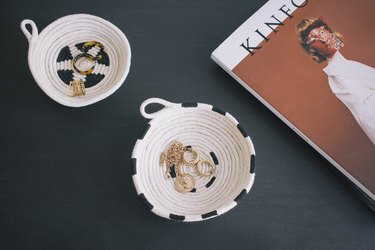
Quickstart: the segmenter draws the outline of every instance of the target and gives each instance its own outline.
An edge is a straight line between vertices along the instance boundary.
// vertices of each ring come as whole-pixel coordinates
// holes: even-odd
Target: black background
[[[374,249],[375,241],[374,214],[356,195],[352,187],[338,171],[210,59],[211,52],[244,21],[267,1],[226,1],[222,0],[180,1],[165,0],[153,1],[90,0],[86,1],[2,1],[0,11],[1,42],[0,137],[0,249],[253,249]],[[257,153],[255,183],[250,193],[236,208],[221,216],[204,222],[188,223],[177,223],[158,217],[149,211],[137,196],[132,182],[130,160],[132,150],[138,136],[147,122],[139,113],[140,103],[150,97],[160,97],[173,102],[198,102],[211,104],[229,112],[236,117],[252,139]],[[90,106],[76,109],[60,105],[45,95],[34,81],[27,65],[28,42],[18,26],[25,17],[34,20],[40,31],[59,17],[76,13],[89,13],[105,18],[120,28],[128,38],[132,49],[132,62],[130,73],[121,88],[110,97]]]

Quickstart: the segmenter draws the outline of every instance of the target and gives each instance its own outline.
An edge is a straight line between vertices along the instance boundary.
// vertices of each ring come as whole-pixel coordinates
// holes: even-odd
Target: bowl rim
[[[253,143],[249,136],[240,125],[239,123],[231,114],[211,105],[202,103],[183,103],[155,112],[159,114],[153,117],[146,125],[135,143],[131,159],[132,175],[132,179],[138,196],[155,215],[175,221],[188,222],[201,221],[216,217],[227,212],[237,205],[240,200],[249,192],[253,184],[255,176],[255,151]],[[147,190],[144,190],[141,180],[138,174],[139,165],[137,165],[137,161],[141,156],[141,152],[143,148],[143,141],[150,129],[158,120],[158,116],[163,113],[168,111],[169,108],[175,109],[180,108],[200,109],[215,112],[226,117],[239,131],[242,135],[249,149],[250,164],[249,169],[250,178],[244,185],[242,191],[230,203],[230,200],[223,205],[216,208],[216,210],[203,214],[191,214],[187,215],[170,213],[158,208],[151,203],[147,197]]]
[[[49,97],[59,103],[65,106],[74,107],[81,107],[93,104],[97,102],[102,100],[111,95],[123,84],[129,73],[131,64],[131,49],[129,41],[125,35],[117,26],[103,18],[94,15],[82,13],[72,14],[61,17],[46,26],[39,34],[34,35],[33,39],[29,39],[28,62],[29,67],[34,79],[38,85],[45,93]],[[80,18],[93,19],[103,23],[115,32],[121,39],[123,43],[123,48],[126,54],[126,58],[122,58],[124,66],[125,67],[123,73],[119,79],[112,87],[105,91],[101,93],[90,98],[84,98],[66,96],[64,99],[47,84],[39,76],[38,70],[34,64],[35,59],[33,54],[37,47],[41,39],[48,37],[48,34],[53,27],[58,24],[62,22],[69,22],[73,18]],[[31,20],[27,20],[32,22]]]

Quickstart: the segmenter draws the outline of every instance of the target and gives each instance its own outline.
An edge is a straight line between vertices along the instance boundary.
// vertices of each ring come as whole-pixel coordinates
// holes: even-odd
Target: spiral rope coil
[[[133,181],[138,194],[152,211],[159,216],[178,221],[199,221],[214,217],[226,212],[235,206],[242,197],[250,191],[255,177],[255,152],[251,139],[240,126],[235,118],[228,113],[209,105],[200,103],[188,103],[176,104],[157,98],[151,98],[141,104],[141,114],[150,120],[134,147],[132,156],[133,176]],[[165,179],[165,169],[159,166],[160,155],[175,139],[183,144],[193,147],[203,159],[207,159],[215,164],[215,172],[213,176],[197,175],[193,168],[188,166],[182,166],[182,171],[195,177],[195,187],[192,191],[185,193],[178,192],[175,187],[175,182],[172,171],[171,178]],[[151,114],[145,111],[146,106],[154,103],[165,105],[163,109]]]
[[[131,52],[129,43],[123,32],[111,23],[99,17],[86,14],[75,14],[66,16],[58,19],[49,25],[39,34],[35,23],[31,20],[23,20],[20,27],[29,41],[28,61],[30,69],[36,82],[45,93],[53,99],[63,105],[74,107],[79,107],[89,105],[101,100],[107,97],[117,90],[123,83],[130,69]],[[72,80],[83,80],[85,87],[85,95],[77,96],[72,96],[72,91],[69,85]],[[26,28],[31,25],[31,32]],[[92,45],[83,47],[89,43]]]

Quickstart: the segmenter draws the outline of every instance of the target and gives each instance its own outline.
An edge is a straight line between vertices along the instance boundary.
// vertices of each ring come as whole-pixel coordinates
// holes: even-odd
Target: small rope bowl
[[[131,60],[131,51],[129,43],[123,32],[113,24],[99,17],[87,14],[75,14],[60,18],[49,25],[39,34],[37,26],[32,20],[26,19],[21,22],[21,29],[29,41],[28,62],[32,75],[39,86],[47,95],[60,104],[72,107],[80,107],[92,104],[101,100],[112,94],[121,86],[129,72]]]
[[[251,140],[233,116],[211,105],[199,103],[173,103],[157,98],[151,98],[144,101],[139,108],[143,117],[150,120],[137,141],[133,149],[131,162],[133,174],[132,178],[138,195],[145,203],[150,210],[157,215],[171,220],[188,222],[206,220],[222,214],[233,208],[250,190],[253,184],[255,176],[255,151]],[[198,162],[191,159],[198,155],[202,161],[210,162],[214,169],[213,174],[197,175],[197,168],[184,164],[179,164],[180,176],[190,175],[183,184],[195,186],[181,193],[178,175],[177,166],[172,164],[169,170],[163,162],[163,153],[172,143],[177,141],[192,153],[188,162]],[[164,106],[159,110],[152,113],[146,113],[146,106],[156,104]]]

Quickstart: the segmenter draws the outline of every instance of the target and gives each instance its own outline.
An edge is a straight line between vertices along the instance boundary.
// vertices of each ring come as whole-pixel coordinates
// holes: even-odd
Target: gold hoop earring
[[[207,160],[200,160],[197,165],[197,171],[199,175],[204,176],[210,176],[214,174],[216,169],[214,164],[211,161]],[[202,169],[204,164],[209,166],[210,170],[206,172],[203,172]]]
[[[199,156],[198,152],[191,148],[188,148],[184,151],[183,156],[183,161],[188,165],[194,165],[198,163],[200,159],[199,160]],[[190,153],[194,156],[194,159],[193,160],[189,160],[187,157],[187,154]]]

